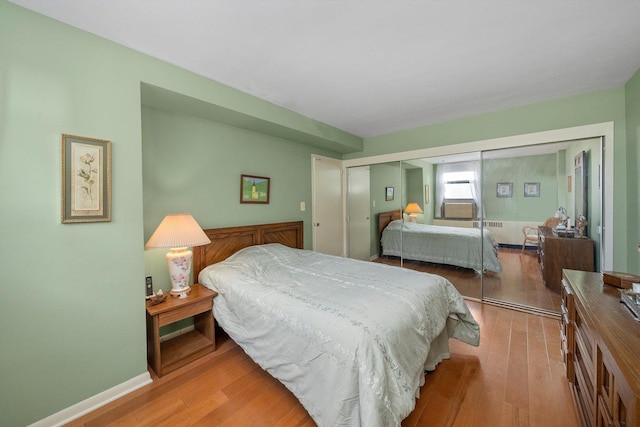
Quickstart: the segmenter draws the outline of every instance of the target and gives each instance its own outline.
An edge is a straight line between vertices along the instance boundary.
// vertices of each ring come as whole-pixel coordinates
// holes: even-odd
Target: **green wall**
[[[251,96],[4,1],[0,0],[0,245],[1,296],[0,301],[0,425],[10,427],[28,425],[147,372],[144,297],[145,258],[153,264],[158,254],[145,254],[144,240],[166,212],[154,212],[155,206],[143,207],[143,173],[153,161],[143,159],[141,97],[142,82],[199,101],[175,106],[178,110],[191,107],[193,115],[221,117],[242,127],[263,129],[264,139],[244,130],[234,131],[208,123],[199,123],[202,132],[176,135],[175,143],[192,153],[170,168],[163,167],[156,176],[156,187],[144,188],[144,196],[169,197],[182,201],[182,193],[175,191],[197,181],[203,203],[189,206],[203,226],[230,225],[237,218],[249,222],[251,217],[267,220],[309,219],[310,203],[305,214],[299,212],[299,201],[309,200],[311,151],[331,153],[318,147],[324,144],[348,151],[358,147],[359,138]],[[113,207],[111,223],[60,224],[60,139],[62,132],[112,141]],[[248,173],[269,173],[274,179],[274,202],[260,210],[229,203],[228,197],[239,198],[239,163],[245,155]],[[243,146],[243,139],[261,144],[256,150],[266,161],[258,161],[244,146],[233,155],[234,163],[218,155],[214,138],[233,134],[230,143]],[[200,150],[209,131],[212,145],[207,158],[195,152],[182,135],[197,136]],[[233,175],[233,189],[219,190],[216,181],[222,181],[225,173]],[[281,191],[284,180],[292,178],[293,195],[287,197]],[[281,140],[273,135],[286,135],[303,144],[305,148]],[[151,91],[152,102],[162,104],[164,93]],[[292,150],[284,160],[276,160],[276,153]],[[174,121],[180,125],[198,122],[189,118]],[[229,146],[220,149],[224,155],[235,152]],[[193,170],[205,164],[210,173]],[[158,163],[166,166],[166,157],[159,156]],[[171,174],[177,181],[161,181]],[[295,159],[293,166],[284,161]]]
[[[424,210],[424,185],[423,172],[422,168],[408,168],[405,173],[406,180],[405,182],[407,195],[405,200],[403,200],[404,208],[408,203],[415,202]],[[421,224],[423,215],[419,215]]]
[[[0,190],[2,200],[0,216],[0,262],[2,297],[0,301],[0,426],[24,426],[141,374],[146,370],[145,318],[142,285],[144,277],[143,254],[139,81],[122,71],[122,63],[135,62],[133,52],[4,2],[0,2]],[[60,138],[62,133],[112,140],[113,220],[108,223],[60,224]]]
[[[402,209],[402,175],[400,162],[392,162],[390,163],[371,165],[370,170],[370,192],[371,214],[371,237],[370,241],[371,245],[371,255],[378,254],[378,243],[379,239],[378,232],[378,213]],[[394,200],[390,201],[385,200],[385,187],[394,187]]]
[[[516,221],[529,221],[542,222],[555,213],[558,208],[558,176],[556,162],[556,154],[499,159],[488,159],[483,161],[482,180],[483,186],[482,193],[485,218],[489,220]],[[540,197],[524,197],[524,185],[528,182],[540,182]],[[496,197],[497,183],[512,182],[512,197]]]
[[[305,248],[312,248],[311,209],[311,155],[316,154],[335,157],[335,153],[283,139],[246,130],[205,119],[144,106],[142,110],[142,145],[144,212],[144,237],[146,241],[167,213],[190,212],[203,228],[221,227],[283,221],[304,221]],[[265,205],[239,203],[240,173],[271,177],[270,203]],[[171,289],[164,255],[167,250],[146,250],[146,274],[154,277],[154,288]],[[307,210],[300,212],[300,202],[306,202]]]

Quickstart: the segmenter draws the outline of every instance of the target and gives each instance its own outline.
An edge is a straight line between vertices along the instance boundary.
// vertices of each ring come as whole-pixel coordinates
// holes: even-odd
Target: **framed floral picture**
[[[528,183],[524,183],[524,196],[527,197],[540,197],[540,183],[538,182],[532,182]]]
[[[63,134],[61,144],[61,173],[62,177],[61,182],[61,219],[62,223],[105,222],[111,222],[111,141]]]
[[[512,191],[513,183],[508,182],[510,183],[497,183],[497,187],[496,192],[497,197],[512,197]]]

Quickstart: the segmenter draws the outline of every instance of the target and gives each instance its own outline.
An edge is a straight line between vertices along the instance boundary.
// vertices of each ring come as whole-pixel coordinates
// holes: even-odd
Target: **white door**
[[[343,202],[343,188],[342,161],[325,157],[312,156],[312,192],[313,202],[312,206],[313,228],[313,250],[331,255],[344,256],[344,231],[343,222],[344,215]]]
[[[347,218],[348,230],[348,256],[351,258],[369,261],[370,259],[371,250],[370,245],[371,236],[370,221],[370,170],[368,165],[361,167],[347,168],[347,196],[348,214]]]

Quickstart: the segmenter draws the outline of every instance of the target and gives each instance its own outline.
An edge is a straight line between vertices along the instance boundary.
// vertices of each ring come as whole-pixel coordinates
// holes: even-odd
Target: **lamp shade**
[[[413,202],[407,205],[404,212],[408,214],[421,214],[424,212],[423,211],[417,203]]]
[[[146,244],[145,248],[181,248],[205,245],[211,242],[202,229],[191,215],[186,213],[167,215],[159,225]]]

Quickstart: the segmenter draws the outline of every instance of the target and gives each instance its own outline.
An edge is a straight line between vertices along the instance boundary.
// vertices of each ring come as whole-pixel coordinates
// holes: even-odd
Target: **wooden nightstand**
[[[213,298],[218,294],[196,283],[186,298],[181,299],[170,296],[163,302],[154,306],[146,302],[147,346],[148,362],[156,374],[160,377],[181,367],[215,350],[215,335],[213,313]],[[189,317],[194,317],[194,330],[161,343],[159,331],[161,327]]]

